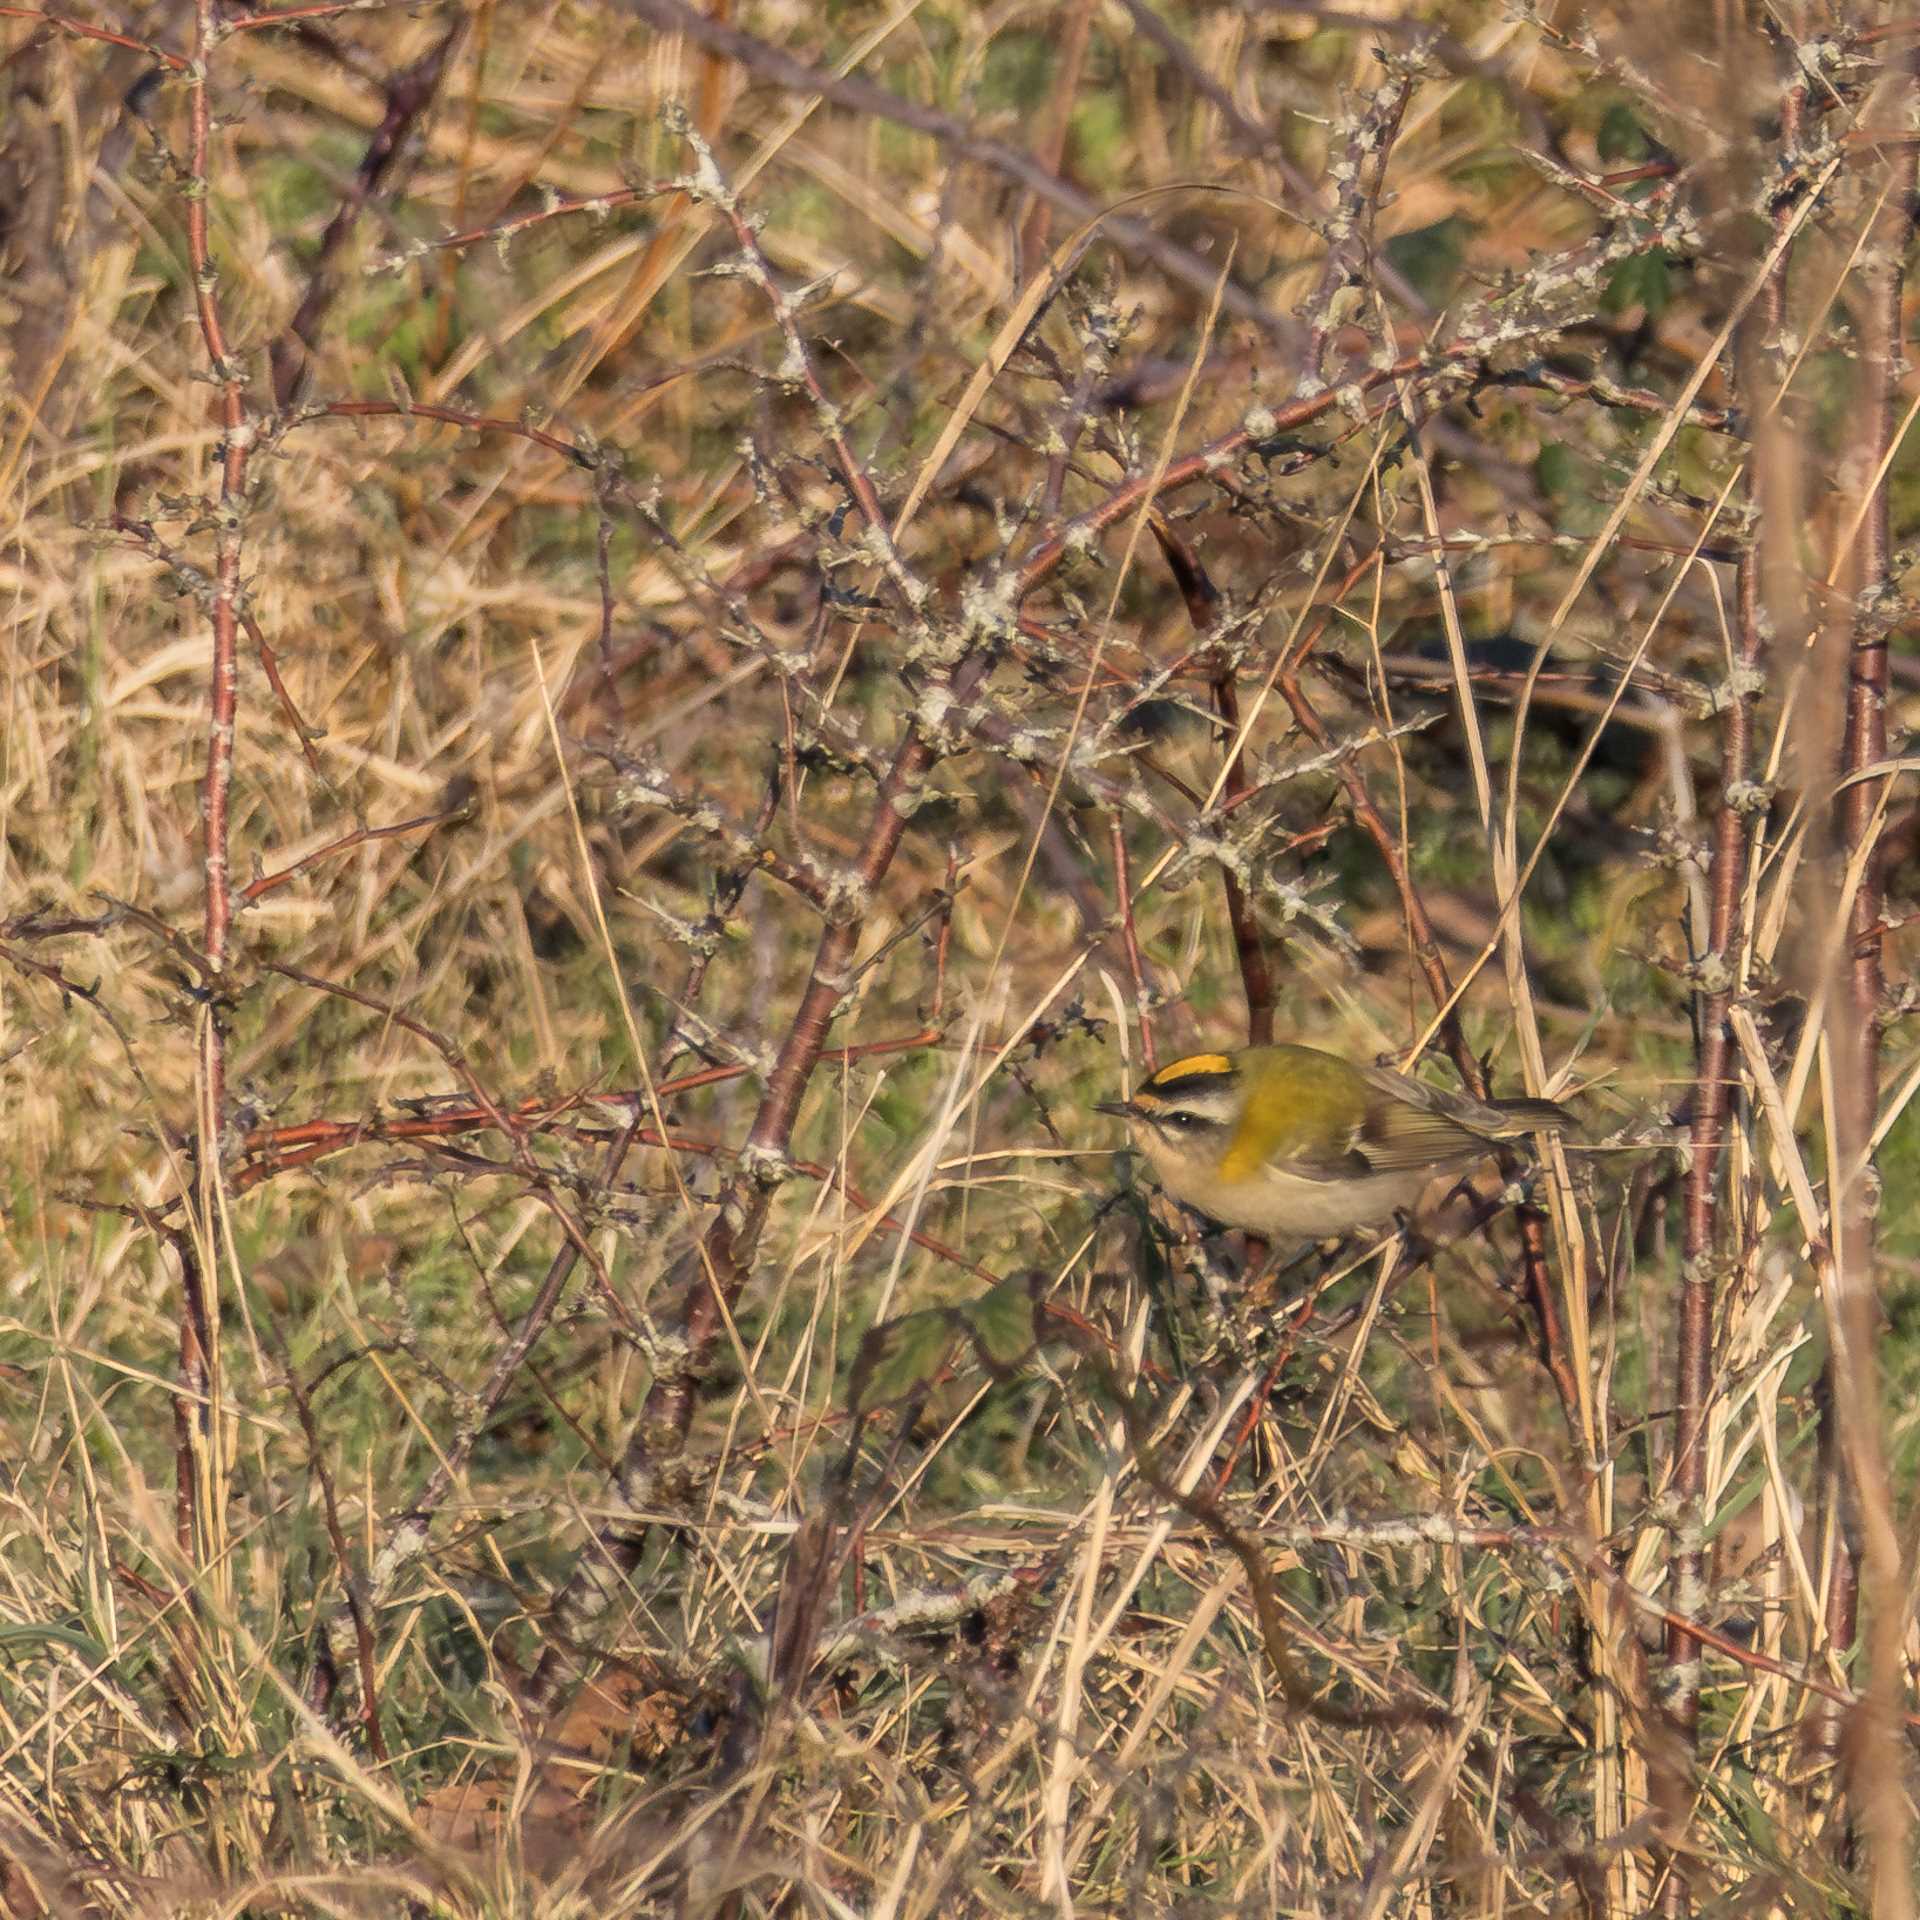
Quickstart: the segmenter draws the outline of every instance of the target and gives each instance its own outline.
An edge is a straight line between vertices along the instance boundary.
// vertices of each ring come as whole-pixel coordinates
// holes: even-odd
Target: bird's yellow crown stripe
[[[1191,1077],[1232,1073],[1233,1065],[1228,1055],[1214,1053],[1205,1053],[1186,1057],[1166,1065],[1153,1075],[1148,1084],[1155,1087],[1162,1087]]]

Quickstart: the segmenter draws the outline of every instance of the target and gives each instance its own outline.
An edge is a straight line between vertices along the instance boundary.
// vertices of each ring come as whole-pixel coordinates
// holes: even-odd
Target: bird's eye
[[[1184,1111],[1173,1111],[1166,1116],[1168,1125],[1187,1130],[1197,1124],[1197,1116]]]

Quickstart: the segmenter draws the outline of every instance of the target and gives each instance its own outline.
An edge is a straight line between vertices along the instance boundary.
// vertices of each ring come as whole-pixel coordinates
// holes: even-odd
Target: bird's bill
[[[1131,1101],[1102,1101],[1094,1103],[1094,1111],[1123,1118],[1132,1118],[1136,1116],[1137,1110]]]

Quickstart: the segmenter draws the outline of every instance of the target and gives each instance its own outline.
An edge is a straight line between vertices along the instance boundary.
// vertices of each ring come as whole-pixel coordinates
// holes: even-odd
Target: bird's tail
[[[1535,1132],[1557,1132],[1570,1129],[1574,1126],[1573,1116],[1557,1103],[1536,1099],[1512,1099],[1491,1102],[1502,1123],[1496,1138],[1508,1138]]]

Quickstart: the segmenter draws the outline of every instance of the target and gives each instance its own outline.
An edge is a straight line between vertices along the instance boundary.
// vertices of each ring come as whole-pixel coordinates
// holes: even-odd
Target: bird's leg
[[[1395,1267],[1395,1279],[1404,1278],[1432,1260],[1438,1245],[1417,1222],[1410,1209],[1398,1209],[1394,1216],[1395,1230],[1403,1243]],[[1450,1203],[1454,1194],[1450,1191],[1444,1204]]]
[[[1352,1234],[1329,1236],[1306,1244],[1280,1263],[1275,1272],[1276,1285],[1288,1276],[1298,1272],[1307,1274],[1316,1280],[1351,1258],[1358,1244],[1357,1236]]]

